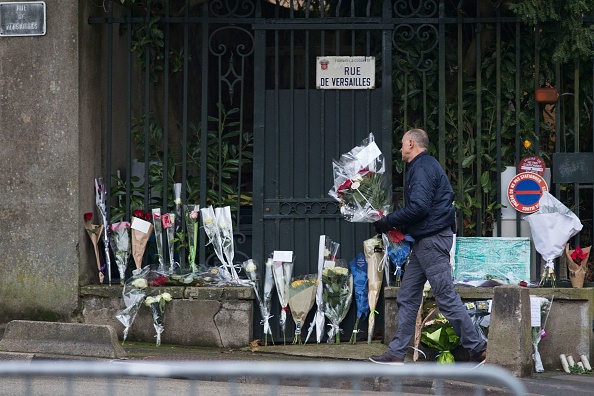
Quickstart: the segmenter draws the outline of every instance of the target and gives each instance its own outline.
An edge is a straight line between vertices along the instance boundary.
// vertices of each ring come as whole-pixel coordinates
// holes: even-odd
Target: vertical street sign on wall
[[[39,2],[0,2],[0,37],[5,36],[34,36],[45,35],[46,31],[46,6],[44,1]]]

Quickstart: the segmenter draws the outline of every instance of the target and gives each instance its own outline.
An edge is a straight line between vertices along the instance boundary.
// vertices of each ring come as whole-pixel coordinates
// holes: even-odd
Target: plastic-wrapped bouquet
[[[156,296],[150,296],[146,298],[145,303],[151,310],[153,320],[153,324],[156,331],[156,346],[160,346],[161,342],[161,334],[164,330],[163,322],[164,318],[165,304],[172,300],[172,296],[168,293],[163,293]]]
[[[548,192],[548,191],[544,191],[539,201],[539,208],[536,212],[529,215],[523,219],[529,222],[535,248],[546,262],[544,268],[541,278],[541,284],[549,280],[554,288],[555,283],[554,264],[554,259],[562,255],[564,251],[567,241],[578,233],[583,227],[578,217],[569,209]]]
[[[360,331],[358,327],[360,320],[365,318],[370,312],[368,296],[367,262],[363,253],[358,253],[351,261],[349,264],[354,281],[354,290],[357,314],[355,323],[350,341],[351,344],[355,344],[357,340],[357,335]]]
[[[129,257],[131,253],[130,230],[130,222],[120,221],[122,222],[115,223],[110,226],[111,230],[111,235],[112,241],[110,245],[114,253],[120,276],[120,284],[124,285],[125,281],[125,273],[127,266]]]
[[[301,331],[306,318],[315,301],[315,295],[318,282],[317,279],[317,275],[306,275],[298,277],[292,279],[288,289],[288,301],[291,311],[292,316],[296,326],[293,344],[297,343],[302,344]]]
[[[385,182],[385,165],[383,156],[375,141],[371,132],[368,137],[362,141],[360,145],[341,156],[339,160],[333,160],[333,170],[334,186],[329,192],[330,196],[336,199],[340,204],[341,213],[346,220],[352,222],[375,222],[391,211],[391,198],[388,194],[389,189]]]
[[[317,343],[320,343],[323,334],[325,321],[322,280],[322,272],[325,266],[334,265],[334,261],[336,260],[340,244],[331,240],[327,235],[321,235],[319,240],[318,253],[318,284],[316,292],[316,298],[317,310],[308,330],[305,342],[307,343],[315,327],[316,331],[316,337]]]
[[[265,267],[264,290],[263,295],[260,296],[257,265],[251,258],[242,263],[243,268],[255,292],[262,319],[261,323],[264,327],[264,336],[265,340],[263,344],[267,345],[268,335],[272,336],[272,334],[269,322],[270,314],[270,306],[272,291],[273,286],[274,288],[274,282],[272,270],[272,259],[268,260]]]
[[[148,284],[149,267],[148,266],[134,272],[132,277],[127,280],[124,286],[122,294],[122,300],[125,307],[116,313],[116,317],[125,327],[123,334],[123,342],[125,342],[130,328],[133,323],[142,304],[147,294],[146,291]]]
[[[326,317],[330,320],[330,330],[328,333],[328,342],[331,343],[335,340],[336,344],[340,344],[340,337],[341,333],[340,324],[348,312],[351,304],[353,293],[353,278],[348,269],[344,260],[337,260],[334,266],[329,266],[323,269],[322,274],[324,313]]]
[[[437,363],[454,363],[454,357],[451,352],[451,350],[460,344],[460,340],[448,320],[439,313],[435,319],[428,322],[427,321],[421,334],[421,342],[425,345],[431,348],[436,349],[439,353],[436,359]]]
[[[535,363],[535,370],[538,374],[544,372],[544,369],[539,351],[538,350],[538,345],[541,340],[546,337],[545,327],[550,311],[553,300],[552,296],[550,300],[544,297],[530,296],[531,309],[538,313],[535,315],[531,315],[531,327],[532,341],[534,352],[532,356]],[[535,307],[539,307],[539,311],[536,311]]]
[[[279,321],[280,326],[283,333],[283,341],[286,345],[286,317],[289,310],[288,306],[289,302],[289,296],[288,291],[292,276],[294,257],[292,251],[274,251],[272,260],[273,262],[272,267],[274,280],[281,309]]]
[[[199,223],[199,205],[185,205],[185,211],[186,227],[188,239],[188,259],[190,267],[192,273],[195,273],[199,270],[196,264],[197,246],[198,233]]]

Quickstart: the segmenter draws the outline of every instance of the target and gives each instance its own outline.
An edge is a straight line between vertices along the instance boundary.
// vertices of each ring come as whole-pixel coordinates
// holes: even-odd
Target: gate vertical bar
[[[439,36],[438,40],[439,54],[439,100],[439,140],[438,144],[439,148],[439,161],[445,170],[445,97],[446,93],[445,86],[445,20],[444,22],[445,14],[445,9],[444,0],[440,0],[439,5]],[[422,73],[425,77],[426,72]],[[425,117],[425,123],[427,117]]]
[[[502,124],[501,89],[501,32],[500,9],[497,7],[496,14],[498,20],[496,24],[496,121],[497,147],[496,170],[497,174],[496,195],[496,202],[498,206],[502,204],[501,198],[502,190],[501,182],[502,176],[501,142]],[[497,225],[497,235],[499,238],[502,234],[502,218],[501,209],[497,213],[496,223]]]
[[[476,37],[476,159],[476,198],[479,203],[479,207],[476,213],[476,236],[482,236],[482,221],[484,210],[482,188],[481,180],[482,176],[482,149],[482,92],[482,63],[481,54],[482,50],[481,41],[482,37],[481,30],[477,28]],[[477,9],[477,19],[480,19],[481,15],[479,6]]]
[[[464,181],[463,164],[464,158],[463,154],[464,136],[464,121],[463,117],[464,111],[463,93],[464,88],[463,57],[463,25],[459,21],[457,24],[457,106],[457,115],[458,121],[457,130],[457,161],[457,174],[458,178],[457,189],[457,198],[462,206],[465,200],[464,191]],[[464,215],[463,210],[458,210],[458,228],[457,230],[458,236],[464,236]]]
[[[264,220],[263,216],[265,209],[263,204],[264,194],[263,186],[264,180],[265,151],[264,148],[265,106],[254,106],[254,148],[253,171],[254,176],[252,204],[253,204],[253,215],[252,220],[253,236],[252,251],[254,257],[260,257],[265,258],[264,245]],[[266,60],[266,31],[262,30],[254,30],[255,49],[254,64],[254,103],[265,103],[266,82],[265,77],[266,70],[265,66]],[[261,1],[257,0],[255,18],[255,22],[259,24],[263,22],[261,12]]]

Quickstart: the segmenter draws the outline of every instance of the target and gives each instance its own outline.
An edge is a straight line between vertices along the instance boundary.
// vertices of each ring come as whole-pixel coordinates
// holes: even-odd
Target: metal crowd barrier
[[[400,366],[380,365],[364,362],[324,361],[190,361],[158,362],[35,360],[28,363],[21,361],[0,361],[0,395],[52,395],[156,395],[324,395],[329,394],[352,395],[405,394],[460,395],[471,394],[475,395],[496,394],[526,395],[524,384],[510,373],[500,367],[487,365],[473,369],[465,364],[445,365],[418,363]]]

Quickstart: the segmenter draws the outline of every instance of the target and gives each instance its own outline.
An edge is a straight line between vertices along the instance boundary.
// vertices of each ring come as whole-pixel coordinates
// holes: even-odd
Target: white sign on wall
[[[317,89],[375,89],[375,57],[355,56],[320,56],[315,59],[317,59],[316,72],[316,85]]]

